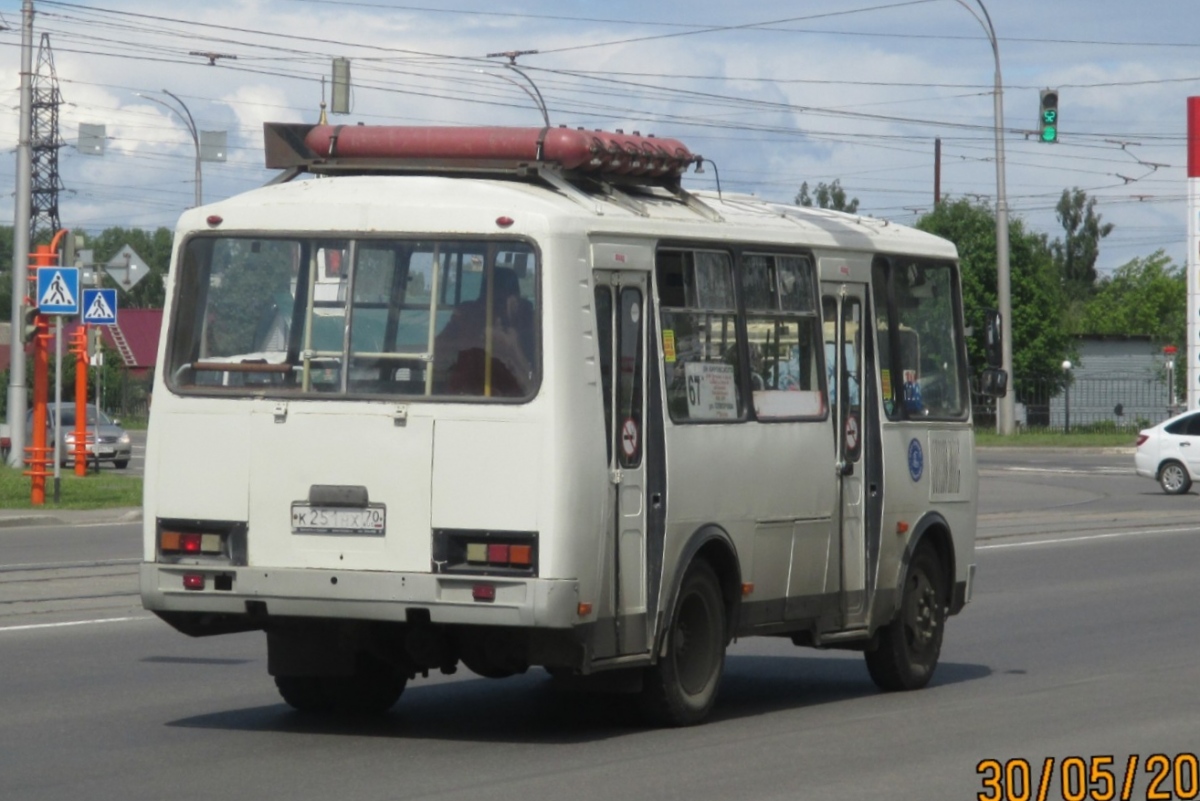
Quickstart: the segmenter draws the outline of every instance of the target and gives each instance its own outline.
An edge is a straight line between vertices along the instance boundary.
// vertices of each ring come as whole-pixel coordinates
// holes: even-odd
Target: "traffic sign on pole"
[[[75,315],[79,313],[79,268],[54,266],[56,267],[39,267],[37,274],[37,305],[43,315]]]
[[[117,289],[83,289],[82,320],[85,324],[96,325],[117,325]]]

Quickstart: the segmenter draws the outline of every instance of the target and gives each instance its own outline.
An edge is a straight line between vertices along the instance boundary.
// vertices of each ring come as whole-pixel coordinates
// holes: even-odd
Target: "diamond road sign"
[[[42,314],[51,315],[74,315],[79,313],[79,269],[72,267],[39,267],[37,271],[37,305]]]
[[[115,289],[84,289],[82,295],[83,299],[82,308],[82,321],[87,324],[100,325],[115,325],[117,321],[117,293]]]
[[[105,270],[123,292],[133,288],[149,271],[147,264],[129,245],[124,245],[117,254],[106,263]]]

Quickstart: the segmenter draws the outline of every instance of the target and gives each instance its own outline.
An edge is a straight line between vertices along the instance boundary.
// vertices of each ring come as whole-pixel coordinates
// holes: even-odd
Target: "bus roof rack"
[[[574,184],[595,184],[608,199],[641,216],[647,213],[638,201],[615,189],[629,187],[662,187],[701,215],[719,221],[717,213],[681,187],[681,178],[690,165],[700,166],[704,159],[677,140],[630,134],[565,128],[327,125],[322,124],[264,123],[266,167],[285,171],[270,183],[286,182],[305,172],[322,175],[353,174],[486,174],[540,178],[597,213],[604,213],[594,200]]]

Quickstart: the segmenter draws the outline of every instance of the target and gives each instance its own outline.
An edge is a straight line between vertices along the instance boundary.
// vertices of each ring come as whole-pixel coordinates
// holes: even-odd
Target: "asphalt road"
[[[192,641],[139,612],[132,578],[139,536],[136,526],[0,531],[0,799],[174,799],[229,798],[348,799],[849,799],[872,798],[974,799],[987,789],[976,765],[990,758],[1020,775],[1020,759],[1030,760],[1035,784],[1046,758],[1055,758],[1046,798],[1061,798],[1061,759],[1112,755],[1119,784],[1130,754],[1139,757],[1129,798],[1148,798],[1147,757],[1195,754],[1200,744],[1200,668],[1195,584],[1200,553],[1200,523],[1191,523],[1200,495],[1166,498],[1152,482],[1132,477],[1129,456],[985,454],[981,473],[982,527],[976,600],[949,625],[941,664],[932,686],[918,693],[880,694],[856,654],[796,649],[786,641],[747,639],[732,646],[717,708],[709,724],[686,730],[650,731],[630,724],[619,698],[560,695],[538,670],[503,682],[478,679],[468,672],[413,681],[393,713],[379,721],[320,722],[292,714],[279,700],[267,674],[261,633]],[[1173,772],[1163,787],[1176,798]],[[113,622],[49,626],[91,619]]]

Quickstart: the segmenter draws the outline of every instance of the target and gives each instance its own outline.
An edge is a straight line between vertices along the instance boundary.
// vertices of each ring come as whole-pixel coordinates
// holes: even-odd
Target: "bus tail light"
[[[449,573],[469,573],[485,575],[537,576],[537,532],[521,532],[474,530],[434,530],[434,572]]]
[[[183,575],[183,585],[186,590],[203,590],[205,587],[205,575],[201,573],[189,573]]]
[[[190,562],[197,559],[199,563],[218,561],[227,564],[245,564],[246,542],[246,527],[244,523],[233,523],[221,521],[177,521],[158,519],[157,527],[158,560],[164,562]]]

